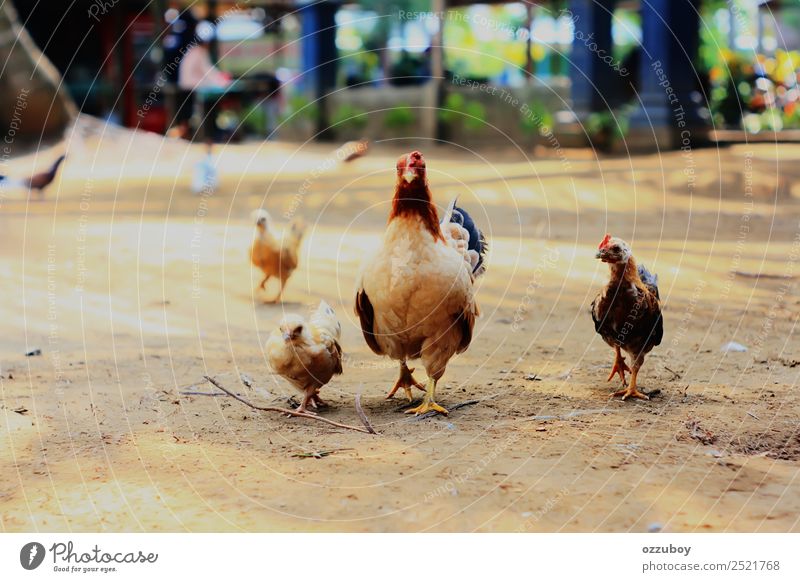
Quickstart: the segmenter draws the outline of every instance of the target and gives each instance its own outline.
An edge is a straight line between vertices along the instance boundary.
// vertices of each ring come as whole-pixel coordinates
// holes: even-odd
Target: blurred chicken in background
[[[16,179],[5,176],[0,176],[0,184],[7,186],[17,187],[29,190],[29,194],[36,192],[39,200],[44,199],[44,189],[52,183],[57,173],[60,166],[67,156],[62,154],[53,164],[50,169],[44,172],[37,173],[29,177],[20,179]]]
[[[304,221],[298,217],[293,220],[280,239],[275,236],[270,215],[262,208],[253,213],[256,225],[256,232],[255,239],[250,249],[250,257],[251,263],[262,271],[264,277],[258,287],[265,291],[267,283],[272,276],[280,280],[280,286],[277,296],[270,302],[275,303],[280,301],[287,281],[297,267],[300,247],[305,229]]]

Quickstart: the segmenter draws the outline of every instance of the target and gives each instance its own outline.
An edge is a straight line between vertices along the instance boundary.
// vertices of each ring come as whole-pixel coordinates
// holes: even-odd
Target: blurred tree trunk
[[[8,147],[58,139],[77,115],[77,108],[63,86],[59,72],[37,47],[26,30],[19,23],[17,14],[10,1],[5,1],[0,6],[0,128],[4,136],[1,146]]]

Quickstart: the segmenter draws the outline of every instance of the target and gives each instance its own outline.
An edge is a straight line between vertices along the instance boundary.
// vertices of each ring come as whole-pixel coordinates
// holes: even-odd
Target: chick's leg
[[[413,401],[413,393],[411,388],[415,387],[422,390],[426,390],[422,384],[415,380],[412,373],[415,369],[409,369],[405,361],[402,361],[400,367],[400,373],[397,381],[392,389],[386,397],[387,400],[392,398],[399,388],[403,388],[409,401]]]
[[[305,389],[304,394],[303,400],[296,410],[296,412],[299,412],[307,414],[316,415],[316,413],[308,409],[309,404],[315,408],[316,408],[316,404],[314,401],[316,394],[316,388],[312,386]]]
[[[328,406],[327,402],[326,402],[319,397],[319,388],[316,388],[313,395],[311,396],[310,403],[313,408],[317,409]]]
[[[417,407],[406,410],[405,413],[418,415],[433,411],[444,415],[448,415],[448,411],[436,403],[434,399],[435,395],[435,389],[437,381],[433,378],[429,376],[427,383],[426,393],[421,404]]]
[[[638,358],[633,364],[633,369],[631,372],[631,377],[630,382],[627,387],[614,393],[613,396],[622,396],[622,400],[626,400],[628,398],[637,398],[645,400],[649,400],[650,397],[640,392],[637,387],[637,378],[639,370],[643,362],[643,358]]]
[[[260,289],[262,290],[266,290],[266,284],[270,278],[270,275],[266,275],[261,282],[259,286]]]
[[[626,365],[624,357],[622,354],[619,346],[615,346],[615,360],[610,374],[607,381],[611,381],[616,374],[619,374],[622,381],[622,385],[625,386],[626,384],[625,372],[631,373],[631,369]]]

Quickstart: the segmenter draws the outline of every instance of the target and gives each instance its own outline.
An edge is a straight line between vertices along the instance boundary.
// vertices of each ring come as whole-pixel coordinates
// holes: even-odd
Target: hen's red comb
[[[597,249],[601,249],[607,245],[611,237],[611,235],[607,233],[603,239],[602,240]]]

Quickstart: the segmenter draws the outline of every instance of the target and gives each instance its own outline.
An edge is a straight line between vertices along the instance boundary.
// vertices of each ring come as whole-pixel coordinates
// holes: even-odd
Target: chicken
[[[263,272],[264,277],[259,286],[261,290],[266,290],[266,284],[271,277],[277,277],[280,281],[280,286],[278,294],[271,302],[276,303],[280,301],[287,281],[297,267],[300,246],[305,229],[302,219],[296,218],[284,232],[280,242],[274,235],[270,216],[265,210],[259,210],[254,213],[257,231],[255,239],[250,249],[250,255],[251,263]]]
[[[375,256],[365,262],[358,287],[355,306],[367,344],[377,355],[384,355],[400,362],[399,378],[386,398],[391,398],[401,386],[412,400],[412,387],[423,388],[413,377],[406,361],[420,358],[428,376],[425,395],[420,405],[405,412],[419,414],[433,411],[447,415],[447,410],[435,402],[435,390],[451,357],[467,349],[471,342],[475,320],[479,313],[474,286],[476,276],[483,271],[485,241],[466,212],[451,204],[441,225],[428,185],[425,161],[421,153],[415,151],[400,157],[396,165],[397,179],[391,212],[382,243]],[[465,228],[468,223],[473,232]]]
[[[23,188],[27,188],[31,194],[34,190],[37,192],[39,199],[43,199],[44,195],[43,190],[52,183],[60,166],[67,156],[62,154],[53,164],[50,169],[44,172],[37,173],[32,176],[21,179],[12,179],[5,176],[0,176],[0,183],[6,184]]]
[[[317,309],[311,315],[308,321],[299,315],[289,314],[281,322],[278,329],[272,332],[265,345],[265,349],[270,366],[278,374],[283,377],[304,394],[303,400],[296,411],[314,414],[307,407],[318,408],[326,405],[319,396],[320,388],[328,383],[334,375],[342,374],[342,352],[340,344],[341,326],[333,310],[325,301],[321,301]]]
[[[606,234],[599,246],[595,257],[610,265],[610,280],[608,284],[592,303],[591,312],[596,331],[615,352],[615,359],[608,381],[618,374],[622,382],[622,389],[612,394],[625,400],[630,397],[645,399],[650,398],[638,390],[637,378],[646,354],[661,343],[663,335],[663,323],[656,277],[643,266],[637,266],[628,244],[624,241]],[[630,355],[632,360],[632,369],[627,366],[621,350]],[[630,384],[626,384],[625,372],[631,373]]]

